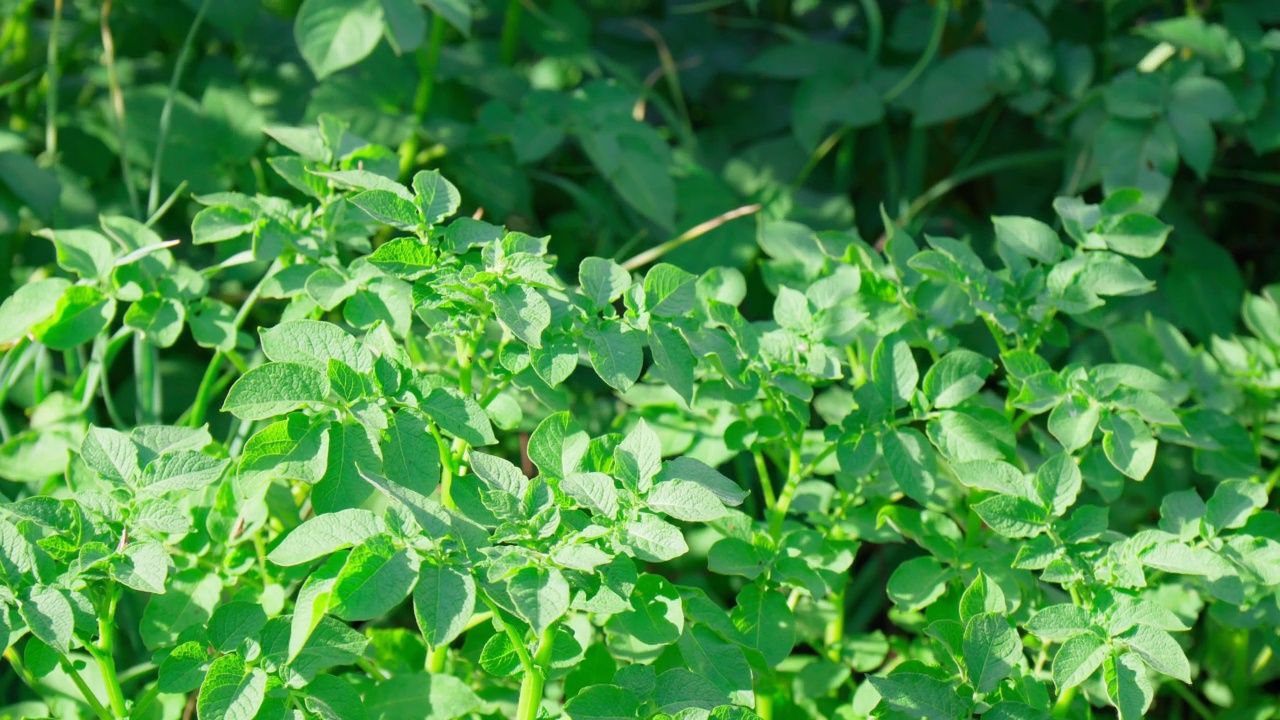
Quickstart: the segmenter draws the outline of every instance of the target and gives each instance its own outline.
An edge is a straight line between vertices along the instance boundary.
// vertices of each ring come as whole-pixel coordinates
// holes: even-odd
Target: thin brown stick
[[[123,95],[116,66],[114,41],[109,21],[113,5],[113,0],[104,0],[100,16],[100,24],[103,49],[103,61],[106,67],[110,99],[116,121],[123,184],[127,190],[134,216],[141,219],[141,209],[137,192],[131,180],[131,171],[128,158],[127,135],[127,118]]]
[[[677,248],[735,219],[756,213],[761,209],[761,205],[757,203],[733,209],[690,228],[680,235],[659,245],[640,253],[621,263],[622,268],[632,271],[651,263]]]

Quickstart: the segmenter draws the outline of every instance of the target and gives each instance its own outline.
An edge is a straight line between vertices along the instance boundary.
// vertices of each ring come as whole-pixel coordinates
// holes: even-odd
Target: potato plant
[[[95,228],[41,232],[56,251],[57,271],[38,272],[0,305],[0,394],[30,398],[28,416],[4,415],[6,497],[0,508],[0,628],[6,665],[4,716],[113,719],[294,720],[902,718],[1012,720],[1102,717],[1261,717],[1273,712],[1280,517],[1267,507],[1276,478],[1273,414],[1280,314],[1274,287],[1244,302],[1245,332],[1198,345],[1165,319],[1121,310],[1150,292],[1171,227],[1150,213],[1139,190],[1119,190],[1097,203],[1061,196],[1055,218],[993,217],[991,253],[964,239],[912,236],[886,216],[880,249],[850,232],[814,231],[792,220],[759,223],[760,287],[773,297],[771,318],[750,321],[740,309],[755,282],[733,267],[693,274],[655,258],[559,266],[548,240],[462,216],[458,188],[432,169],[399,183],[392,154],[327,115],[315,126],[267,128],[288,153],[268,164],[302,199],[225,192],[200,196],[190,237],[216,251],[216,263],[194,268],[145,223],[104,215]],[[166,385],[165,353],[188,335],[210,358],[191,388]],[[222,273],[251,276],[237,299],[209,292]],[[113,378],[132,364],[130,399]]]

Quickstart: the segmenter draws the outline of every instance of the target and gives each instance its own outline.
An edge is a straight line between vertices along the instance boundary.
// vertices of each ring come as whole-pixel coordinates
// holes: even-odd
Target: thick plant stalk
[[[417,52],[419,80],[413,103],[414,131],[399,147],[400,163],[399,167],[401,180],[407,182],[415,165],[421,140],[419,132],[428,112],[434,92],[436,73],[447,30],[447,24],[438,14],[432,17],[427,45]]]
[[[540,638],[539,645],[531,666],[526,666],[526,671],[522,682],[516,720],[537,720],[539,710],[544,693],[546,679],[549,673],[554,644],[556,626],[553,624],[545,629]]]

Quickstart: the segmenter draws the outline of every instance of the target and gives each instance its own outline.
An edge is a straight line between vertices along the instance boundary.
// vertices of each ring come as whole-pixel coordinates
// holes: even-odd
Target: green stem
[[[503,65],[509,66],[513,65],[518,51],[519,35],[519,27],[523,9],[521,0],[508,0],[500,43],[500,60]]]
[[[141,333],[135,333],[133,340],[133,349],[137,398],[137,420],[139,424],[153,424],[159,422],[161,414],[160,383],[156,349],[147,342]]]
[[[774,705],[772,695],[767,692],[762,691],[756,693],[755,713],[763,720],[773,720],[774,716]]]
[[[883,18],[877,0],[861,0],[861,5],[866,19],[869,36],[867,50],[868,57],[873,65],[878,65],[883,36]]]
[[[432,16],[428,42],[417,54],[417,61],[419,80],[413,103],[414,131],[402,144],[399,151],[400,159],[400,176],[402,181],[407,182],[415,165],[421,141],[420,131],[431,103],[434,92],[436,72],[448,25],[439,14]]]
[[[824,642],[827,656],[831,661],[839,663],[840,659],[840,645],[843,641],[845,622],[845,602],[847,585],[843,585],[831,595],[834,608],[834,616],[826,628],[824,636]]]
[[[113,715],[101,704],[78,671],[67,657],[63,656],[59,660],[64,671],[72,680],[90,708],[101,720],[113,720]]]
[[[186,423],[190,428],[197,428],[204,424],[208,405],[218,378],[223,354],[221,351],[216,351],[203,376]]]
[[[189,412],[188,423],[189,427],[198,427],[203,424],[207,413],[207,404],[212,398],[212,383],[216,381],[223,359],[229,359],[243,374],[244,370],[234,351],[223,352],[218,350],[211,359],[197,392],[196,399]],[[278,257],[271,265],[246,297],[233,320],[231,335],[236,336],[262,293],[266,284],[284,265]]]
[[[1235,707],[1247,707],[1250,693],[1250,668],[1252,664],[1249,652],[1249,632],[1244,629],[1238,629],[1233,633],[1232,644],[1234,657],[1233,662],[1232,691]]]
[[[46,154],[50,165],[56,164],[58,149],[57,116],[58,106],[59,62],[59,48],[58,44],[64,0],[55,0],[47,54],[46,129]]]
[[[1059,697],[1052,710],[1052,717],[1056,720],[1062,720],[1067,717],[1079,686],[1072,686],[1063,692]]]
[[[155,215],[159,205],[160,176],[165,145],[170,125],[174,100],[178,91],[178,86],[193,45],[195,37],[212,0],[203,0],[183,42],[170,81],[166,97],[159,120],[154,162],[149,186],[146,218]]]
[[[33,405],[39,405],[48,395],[51,390],[52,377],[51,372],[50,351],[45,345],[38,345],[35,360],[33,391]]]
[[[130,715],[136,717],[142,717],[151,704],[159,694],[159,687],[158,683],[153,683],[146,691],[143,696],[134,702]]]
[[[427,670],[433,674],[444,673],[448,656],[448,645],[442,645],[432,649],[428,657],[427,664]]]
[[[473,348],[462,336],[455,337],[455,353],[459,368],[459,379],[460,389],[464,395],[472,395],[472,378]]]
[[[1165,684],[1169,687],[1203,720],[1214,720],[1214,714],[1189,688],[1178,681],[1174,681]],[[1233,707],[1240,707],[1239,703],[1233,703]]]
[[[758,476],[762,494],[764,498],[766,510],[772,511],[776,504],[776,498],[775,493],[767,466],[763,454],[760,450],[753,450],[752,454]]]
[[[933,26],[929,42],[923,54],[907,74],[885,94],[883,100],[887,104],[898,98],[904,92],[915,82],[932,61],[939,49],[944,31],[950,7],[950,3],[946,0],[936,0]]]
[[[540,637],[538,648],[531,664],[525,667],[525,673],[522,680],[516,720],[537,720],[544,693],[546,679],[549,674],[554,645],[556,626],[553,624],[544,629]]]
[[[900,224],[904,226],[915,218],[931,203],[963,184],[982,177],[1017,168],[1038,165],[1060,160],[1062,156],[1062,150],[1053,149],[1014,154],[992,159],[975,165],[964,171],[956,173],[934,184],[912,202],[900,218]]]
[[[113,581],[108,588],[107,611],[98,618],[99,641],[95,652],[92,645],[87,646],[98,663],[108,695],[112,710],[117,718],[125,718],[129,715],[120,683],[114,658],[116,635],[115,613],[120,594],[118,587]]]
[[[800,470],[800,451],[793,446],[789,451],[787,479],[779,495],[770,520],[770,534],[776,540],[780,539],[785,518],[803,475]]]

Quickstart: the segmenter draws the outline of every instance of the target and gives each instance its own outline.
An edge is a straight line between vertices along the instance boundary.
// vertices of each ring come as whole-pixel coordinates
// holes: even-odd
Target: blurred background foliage
[[[1263,0],[1223,3],[1069,0],[920,2],[800,0],[508,0],[0,0],[0,100],[5,107],[0,159],[0,293],[52,259],[53,247],[31,230],[92,224],[100,213],[152,218],[164,237],[187,239],[199,195],[231,190],[302,197],[267,166],[282,149],[261,130],[265,124],[302,125],[331,112],[372,143],[399,149],[397,156],[368,157],[368,165],[405,177],[423,167],[437,168],[458,184],[469,207],[513,228],[554,237],[550,249],[571,266],[587,254],[627,258],[737,207],[759,203],[757,218],[725,222],[667,257],[694,272],[723,263],[749,270],[784,219],[819,230],[856,228],[870,244],[881,236],[880,208],[909,231],[965,237],[989,249],[989,215],[1049,216],[1052,197],[1134,187],[1178,229],[1166,252],[1143,268],[1164,292],[1141,300],[1202,340],[1233,328],[1244,292],[1275,279],[1276,149],[1280,144],[1279,4]]]

